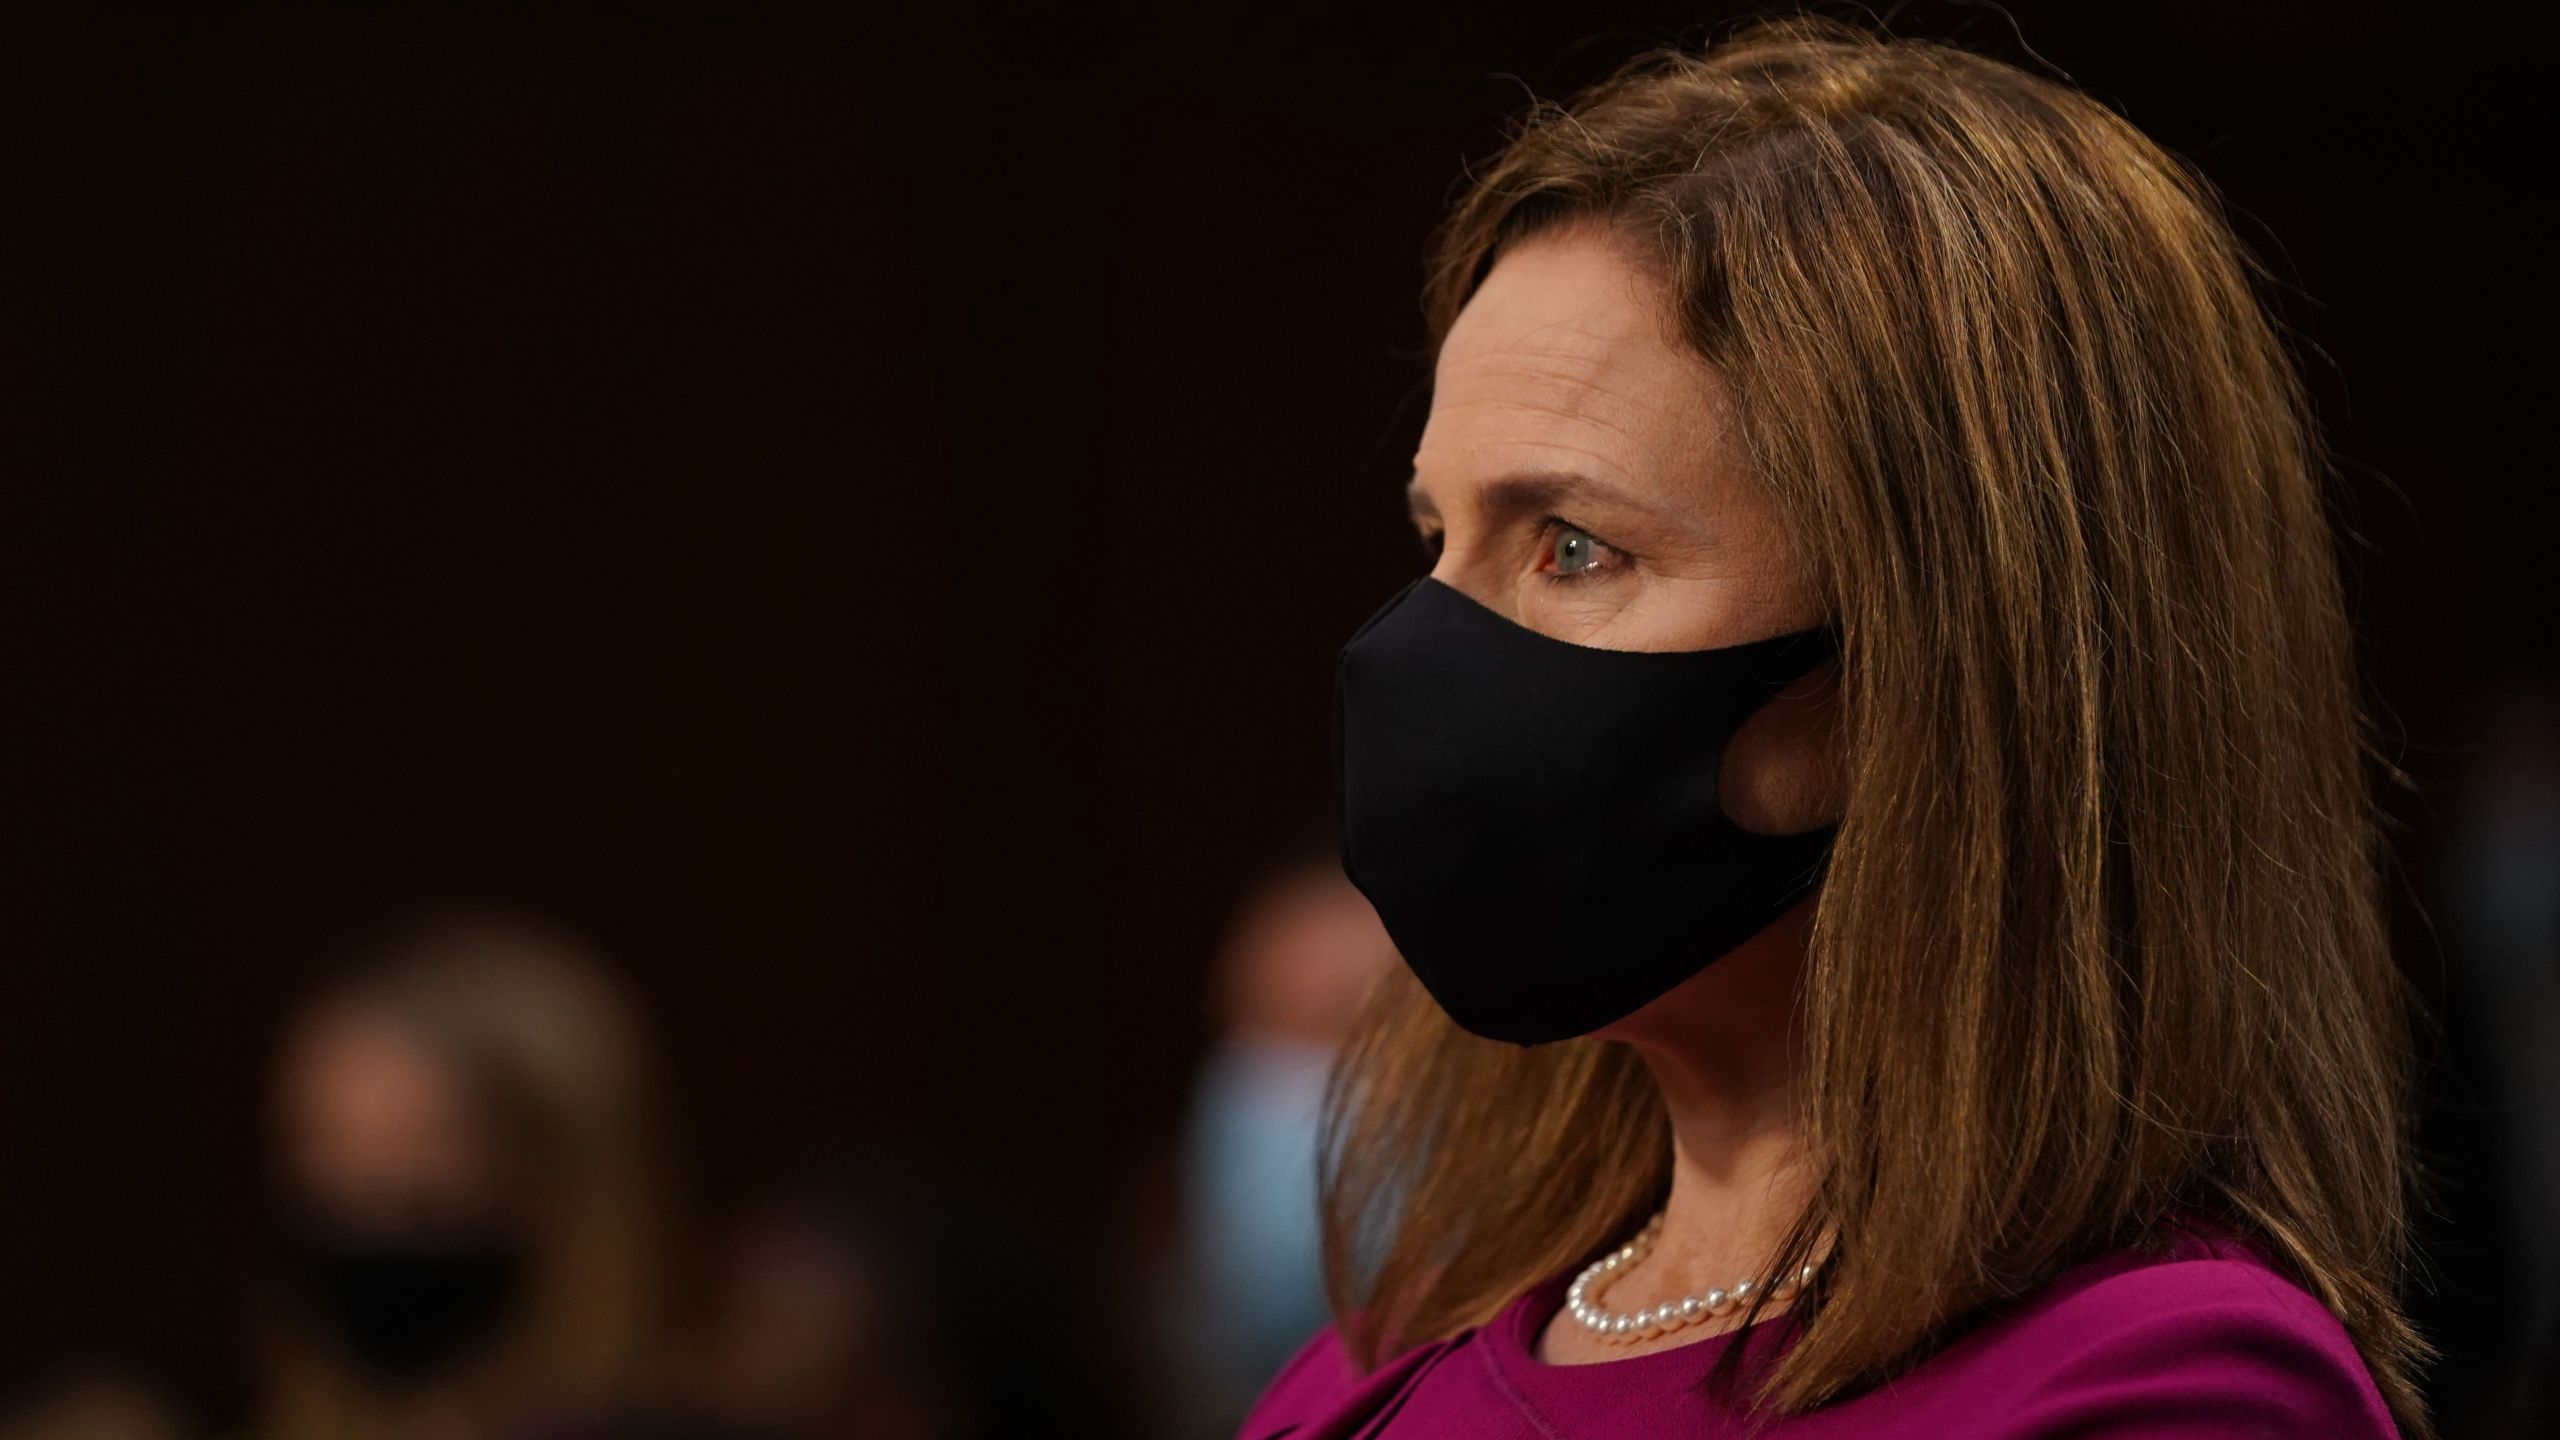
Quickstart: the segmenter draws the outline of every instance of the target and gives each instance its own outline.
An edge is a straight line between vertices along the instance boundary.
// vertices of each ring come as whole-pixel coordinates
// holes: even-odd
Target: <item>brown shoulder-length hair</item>
[[[2301,383],[2254,287],[2272,278],[2235,238],[2207,181],[2075,88],[1954,48],[1800,16],[1640,57],[1565,106],[1541,102],[1472,181],[1438,236],[1427,295],[1436,340],[1507,243],[1549,225],[1604,224],[1661,263],[1683,338],[1737,396],[1741,433],[1839,627],[1845,813],[1812,925],[1801,999],[1809,1060],[1802,1093],[1817,1190],[1766,1277],[1832,1250],[1796,1309],[1805,1330],[1754,1392],[1768,1414],[1810,1409],[1916,1364],[1972,1315],[2110,1247],[2156,1247],[2183,1212],[2234,1222],[2341,1319],[2405,1431],[2430,1434],[2412,1372],[2432,1353],[2399,1309],[2411,1188],[2408,997],[2387,949],[2369,765],[2388,773],[2356,701],[2348,623],[2320,489],[2327,467]],[[1401,974],[1379,992],[1336,1068],[1323,1145],[1328,1288],[1362,1361],[1487,1318],[1523,1288],[1616,1244],[1666,1192],[1671,1143],[1658,1098],[1629,1048],[1584,1039],[1522,1050],[1466,1036]]]

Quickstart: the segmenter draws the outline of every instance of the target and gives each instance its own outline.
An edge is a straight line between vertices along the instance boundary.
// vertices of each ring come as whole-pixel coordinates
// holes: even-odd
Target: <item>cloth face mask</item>
[[[419,1237],[370,1236],[313,1224],[296,1241],[307,1303],[349,1356],[382,1381],[403,1385],[423,1383],[468,1360],[514,1318],[523,1299],[530,1260],[522,1244],[501,1236],[470,1231]]]
[[[1428,576],[1405,587],[1352,635],[1337,662],[1333,749],[1342,862],[1418,978],[1457,1025],[1484,1037],[1528,1046],[1586,1034],[1626,1017],[1751,938],[1818,885],[1836,826],[1794,835],[1759,835],[1730,821],[1717,797],[1721,755],[1736,732],[1779,689],[1837,651],[1827,627],[1730,647],[1682,652],[1614,651],[1564,642],[1519,625]]]

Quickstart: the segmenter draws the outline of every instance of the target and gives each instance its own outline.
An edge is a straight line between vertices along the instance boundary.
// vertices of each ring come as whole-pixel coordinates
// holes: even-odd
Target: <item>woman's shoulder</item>
[[[1328,1322],[1312,1333],[1268,1381],[1249,1412],[1254,1422],[1273,1417],[1295,1417],[1337,1398],[1356,1381],[1356,1372],[1343,1343],[1338,1324]],[[1256,1425],[1250,1420],[1245,1433],[1252,1433]]]
[[[2030,1304],[2047,1330],[2059,1327],[2105,1332],[2132,1321],[2164,1314],[2208,1312],[2243,1316],[2280,1329],[2330,1334],[2346,1344],[2344,1330],[2316,1297],[2282,1273],[2254,1240],[2231,1228],[2187,1221],[2150,1246],[2112,1250],[2060,1273]]]
[[[1473,1327],[1446,1338],[1419,1343],[1387,1359],[1374,1368],[1363,1370],[1350,1352],[1338,1323],[1327,1323],[1310,1336],[1269,1380],[1238,1431],[1241,1440],[1284,1434],[1325,1417],[1369,1413],[1409,1384],[1430,1362],[1476,1333]]]
[[[2184,1224],[2165,1245],[2109,1252],[2065,1270],[2037,1290],[1986,1313],[1953,1343],[1898,1379],[1803,1417],[1807,1436],[1963,1433],[1981,1440],[2150,1440],[2315,1435],[2343,1440],[2392,1440],[2398,1433],[2351,1337],[2327,1308],[2235,1230]],[[1327,1324],[1309,1337],[1271,1379],[1238,1434],[1245,1440],[1288,1434],[1292,1427],[1379,1408],[1475,1330],[1416,1346],[1364,1373],[1348,1351],[1337,1325]]]
[[[1995,1407],[2010,1417],[2001,1434],[2109,1437],[2305,1435],[2388,1438],[2398,1432],[2345,1326],[2313,1295],[2281,1272],[2256,1245],[2234,1230],[2197,1224],[2181,1230],[2164,1248],[2116,1251],[2074,1267],[1959,1342],[1947,1357],[1973,1390],[2006,1397]]]

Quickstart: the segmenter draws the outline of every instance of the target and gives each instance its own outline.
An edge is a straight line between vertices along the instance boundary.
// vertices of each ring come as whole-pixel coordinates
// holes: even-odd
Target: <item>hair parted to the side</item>
[[[1862,1389],[1924,1358],[1971,1314],[2113,1246],[2156,1246],[2180,1209],[2239,1224],[2344,1322],[2406,1434],[2431,1435],[2413,1374],[2431,1352],[2400,1310],[2411,1196],[2409,996],[2387,950],[2369,766],[2386,768],[2356,703],[2350,637],[2321,489],[2328,468],[2302,385],[2254,286],[2269,277],[2231,231],[2211,186],[2104,105],[2068,86],[1954,47],[1801,16],[1642,56],[1565,106],[1541,102],[1470,186],[1438,235],[1426,299],[1439,338],[1507,243],[1554,224],[1604,225],[1663,267],[1685,341],[1727,381],[1756,472],[1778,497],[1839,628],[1846,809],[1813,923],[1804,986],[1806,1128],[1819,1189],[1759,1288],[1829,1244],[1832,1257],[1797,1306],[1807,1329],[1752,1393],[1775,1415]],[[1667,1190],[1668,1121],[1632,1050],[1588,1039],[1522,1050],[1465,1035],[1401,972],[1383,987],[1335,1069],[1323,1143],[1328,1284],[1348,1341],[1364,1361],[1486,1319],[1523,1288],[1616,1244]]]

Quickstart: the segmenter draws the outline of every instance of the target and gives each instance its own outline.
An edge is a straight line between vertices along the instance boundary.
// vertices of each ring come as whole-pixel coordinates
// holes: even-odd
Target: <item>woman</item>
[[[418,928],[301,1010],[287,1033],[276,1086],[290,1271],[269,1344],[272,1375],[260,1436],[270,1440],[473,1440],[587,1431],[610,1421],[643,1379],[662,1239],[642,1033],[626,998],[581,945],[527,920],[457,914]]]
[[[1544,108],[1479,175],[1444,230],[1430,285],[1437,383],[1409,494],[1433,564],[1342,652],[1336,717],[1344,860],[1410,963],[1375,999],[1334,1074],[1324,1194],[1334,1314],[1265,1390],[1242,1437],[2372,1436],[2429,1433],[2412,1374],[2428,1352],[2397,1307],[2408,1177],[2403,991],[2386,949],[2349,645],[2306,403],[2208,188],[2103,106],[2064,87],[1959,51],[1798,19],[1639,61],[1567,108]]]

